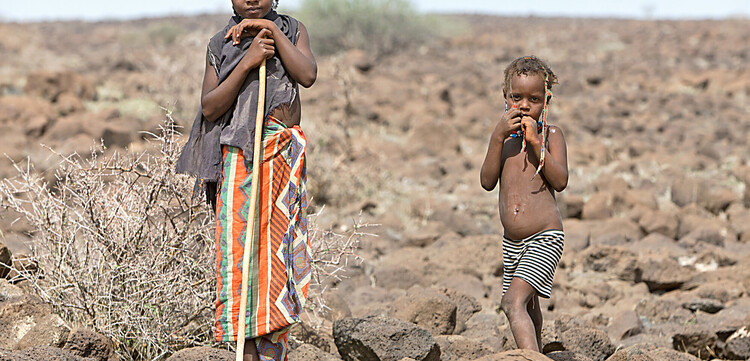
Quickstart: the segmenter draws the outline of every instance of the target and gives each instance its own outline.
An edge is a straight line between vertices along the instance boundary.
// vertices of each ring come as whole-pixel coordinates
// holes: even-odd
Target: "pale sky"
[[[511,15],[606,17],[692,19],[739,17],[750,18],[750,0],[595,0],[545,0],[523,1],[489,0],[411,0],[420,12],[451,12]],[[0,0],[0,21],[28,21],[70,19],[95,20],[110,19],[129,19],[143,17],[174,15],[191,15],[203,13],[229,13],[231,4],[231,0],[130,0],[124,1],[90,0]],[[296,9],[303,0],[281,0],[282,9]]]

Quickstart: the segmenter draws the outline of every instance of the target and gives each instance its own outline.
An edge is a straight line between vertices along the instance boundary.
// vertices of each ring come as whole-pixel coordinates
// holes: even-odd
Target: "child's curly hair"
[[[553,84],[558,84],[557,77],[548,65],[544,61],[533,55],[518,58],[510,63],[504,70],[504,83],[503,90],[504,94],[508,93],[511,82],[511,77],[514,75],[538,75],[544,80],[548,75],[547,88],[551,90]]]

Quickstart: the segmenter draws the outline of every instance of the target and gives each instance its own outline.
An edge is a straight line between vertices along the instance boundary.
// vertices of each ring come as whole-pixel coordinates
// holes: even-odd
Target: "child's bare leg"
[[[542,329],[543,323],[543,318],[539,301],[538,295],[535,294],[532,299],[532,301],[528,305],[527,310],[531,318],[535,328],[536,333],[537,345],[541,353],[543,346],[541,340]]]
[[[254,339],[246,339],[245,342],[243,356],[243,361],[259,361],[260,359],[259,357],[256,343]]]
[[[501,306],[509,321],[512,333],[518,347],[522,349],[527,349],[540,352],[537,339],[537,334],[534,323],[528,310],[529,303],[536,294],[535,289],[525,281],[515,276],[501,301]]]

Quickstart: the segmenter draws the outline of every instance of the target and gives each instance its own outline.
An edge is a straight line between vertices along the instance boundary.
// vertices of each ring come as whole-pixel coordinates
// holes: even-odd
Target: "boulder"
[[[209,347],[192,347],[178,351],[165,360],[168,361],[231,361],[235,360],[235,353],[224,349],[217,349]]]
[[[430,331],[434,335],[441,334],[445,335],[454,333],[456,322],[457,305],[450,298],[434,289],[415,286],[408,290],[406,295],[396,300],[393,304],[393,310],[392,315],[397,318],[406,321],[411,322]]]
[[[678,219],[674,213],[662,211],[646,211],[640,218],[638,224],[646,234],[657,233],[661,234],[672,239],[677,239]]]
[[[344,318],[333,323],[333,336],[339,353],[344,360],[351,361],[359,360],[388,361],[396,361],[406,357],[419,361],[438,361],[440,357],[440,349],[430,332],[411,323],[391,318],[376,316],[371,316],[364,318]]]
[[[599,191],[595,193],[587,200],[585,202],[582,209],[582,214],[581,218],[585,220],[602,220],[613,216],[614,198],[611,193]]]
[[[499,326],[504,324],[504,316],[498,314],[494,312],[481,312],[473,315],[466,323],[466,329],[460,334],[468,338],[480,341],[492,349],[496,352],[501,351],[503,346],[503,337],[501,332]]]
[[[457,307],[456,314],[456,325],[454,331],[455,335],[463,332],[466,328],[466,323],[473,315],[482,310],[482,307],[479,303],[476,298],[461,292],[448,288],[441,287],[435,290],[449,298]]]
[[[69,333],[69,329],[65,324],[61,317],[56,314],[51,313],[39,318],[33,320],[33,326],[23,336],[18,342],[16,347],[21,350],[37,346],[48,346],[61,347],[65,342]]]
[[[688,301],[682,303],[682,307],[689,310],[694,312],[700,310],[700,311],[712,314],[717,313],[725,307],[723,303],[713,299],[703,298],[698,298],[696,299],[692,299]]]
[[[635,311],[639,317],[644,317],[648,320],[650,324],[656,324],[668,322],[683,323],[692,318],[692,312],[680,307],[680,302],[662,297],[658,298],[654,297],[655,298],[643,298],[636,306]]]
[[[112,342],[105,336],[84,328],[76,328],[70,331],[70,332],[63,348],[65,350],[76,356],[91,358],[98,361],[108,361],[117,359]]]
[[[565,231],[565,252],[577,252],[585,249],[589,246],[591,230],[588,222],[575,219],[565,219],[563,222],[563,227]]]
[[[435,337],[441,352],[441,361],[452,361],[473,360],[494,353],[492,349],[480,341],[475,340],[459,335],[443,335]]]
[[[4,337],[0,337],[0,348],[14,350],[36,346],[60,346],[66,339],[68,331],[59,316],[53,314],[50,306],[43,303],[38,299],[28,295],[19,296],[0,304],[0,329],[4,330]]]
[[[710,359],[712,353],[715,354],[714,348],[715,349],[718,338],[715,332],[709,328],[703,325],[691,324],[693,325],[687,325],[679,332],[672,335],[673,345],[674,349],[682,352],[686,352],[703,359]]]
[[[351,317],[352,313],[350,308],[346,300],[335,290],[330,290],[323,294],[324,303],[329,309],[323,314],[323,318],[324,318],[332,322],[345,317]]]
[[[3,302],[12,299],[16,297],[20,297],[24,295],[23,289],[10,283],[10,282],[4,279],[0,279],[0,302]]]
[[[608,334],[613,340],[618,341],[622,340],[640,333],[643,331],[643,326],[641,321],[636,312],[632,310],[626,310],[619,313],[613,317],[611,322],[607,329]]]
[[[645,282],[651,292],[660,291],[668,291],[680,288],[683,284],[689,280],[693,272],[690,268],[681,266],[674,260],[665,255],[651,255],[644,257],[640,257],[637,263],[637,267],[641,270],[641,281]]]
[[[297,340],[303,343],[312,345],[327,353],[331,352],[330,336],[326,337],[326,335],[317,331],[303,322],[296,325],[291,329],[290,334],[292,336]]]
[[[644,236],[639,225],[627,218],[613,218],[601,222],[591,223],[590,245],[621,245],[639,240]]]
[[[588,271],[603,272],[616,275],[620,280],[635,282],[640,282],[642,275],[642,270],[637,267],[637,259],[635,253],[625,248],[616,246],[594,245],[584,250],[578,258],[576,263],[581,265],[584,271]]]
[[[595,328],[577,327],[573,327],[561,333],[564,349],[570,351],[580,354],[586,355],[595,361],[603,361],[615,351],[615,347],[611,342],[608,335],[604,332]]]
[[[73,71],[36,71],[28,74],[26,85],[24,90],[26,94],[37,96],[48,100],[52,102],[56,102],[62,93],[69,93],[86,100],[93,100],[96,93],[95,88],[91,82],[85,77]]]
[[[419,274],[405,267],[379,267],[373,272],[372,276],[374,279],[377,286],[389,289],[397,288],[406,290],[415,285],[427,286],[428,282]]]
[[[729,337],[724,344],[723,350],[723,354],[725,358],[733,360],[746,360],[750,359],[750,327],[743,327]]]

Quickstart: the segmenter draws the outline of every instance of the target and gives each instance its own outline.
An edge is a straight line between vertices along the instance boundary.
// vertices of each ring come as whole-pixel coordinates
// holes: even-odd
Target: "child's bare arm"
[[[299,22],[299,30],[300,34],[296,46],[283,33],[274,22],[264,19],[244,19],[241,23],[231,28],[227,34],[227,38],[231,37],[236,44],[243,37],[249,36],[263,28],[269,29],[272,33],[273,40],[276,40],[275,45],[284,66],[291,77],[304,87],[310,87],[315,81],[317,77],[317,65],[313,54],[310,47],[308,31],[303,23]]]
[[[492,191],[498,183],[502,168],[502,152],[504,143],[511,133],[521,128],[520,119],[521,111],[514,107],[504,113],[500,120],[493,131],[490,140],[487,153],[482,166],[480,174],[480,182],[483,188],[488,191]]]
[[[556,126],[549,126],[547,141],[547,146],[545,150],[545,163],[541,171],[548,183],[555,191],[560,192],[566,188],[568,180],[567,151],[565,140],[562,130]],[[541,136],[534,131],[525,131],[527,145],[531,147],[534,155],[540,160],[541,152]],[[536,122],[529,118],[525,117],[523,121],[525,130],[535,130],[536,126]]]
[[[263,29],[258,34],[239,63],[226,80],[219,84],[217,75],[207,58],[202,90],[201,103],[203,114],[209,121],[213,121],[217,119],[227,111],[236,100],[240,90],[249,72],[260,65],[263,59],[268,59],[274,55],[274,41],[271,37],[271,31],[267,29]]]

